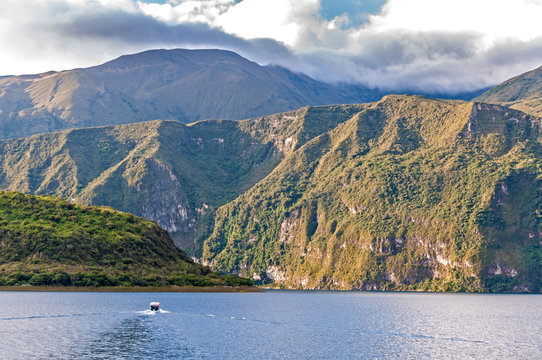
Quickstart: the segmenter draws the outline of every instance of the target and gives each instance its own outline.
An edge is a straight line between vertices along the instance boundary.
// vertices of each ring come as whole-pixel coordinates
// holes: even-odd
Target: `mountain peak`
[[[86,68],[15,77],[0,78],[0,139],[27,136],[37,133],[61,130],[71,128],[121,124],[147,121],[155,119],[170,119],[186,123],[206,119],[240,119],[262,116],[295,109],[308,105],[320,105],[344,103],[356,103],[376,100],[374,93],[364,88],[333,85],[320,82],[302,74],[297,74],[283,68],[272,66],[261,66],[231,51],[214,49],[195,50],[179,49],[161,49],[123,56],[101,65]]]
[[[535,115],[542,116],[542,66],[538,68],[512,78],[498,85],[479,96],[474,100],[492,103],[497,103]]]
[[[178,65],[182,65],[186,63],[192,63],[209,64],[226,61],[239,62],[250,62],[234,52],[228,50],[212,49],[179,49],[155,49],[137,53],[124,55],[100,65],[95,66],[92,68],[98,68],[118,66],[123,67],[145,64],[150,65],[156,65],[169,62],[174,63]]]

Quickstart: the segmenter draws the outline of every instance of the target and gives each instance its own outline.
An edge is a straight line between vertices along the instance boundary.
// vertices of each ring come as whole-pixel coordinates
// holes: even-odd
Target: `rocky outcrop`
[[[159,160],[151,158],[146,160],[147,165],[149,169],[148,182],[149,186],[144,190],[146,191],[145,202],[141,206],[141,216],[147,219],[156,221],[162,228],[171,233],[175,233],[178,231],[188,232],[194,225],[195,219],[189,206],[188,199],[182,188],[181,184],[170,168]]]

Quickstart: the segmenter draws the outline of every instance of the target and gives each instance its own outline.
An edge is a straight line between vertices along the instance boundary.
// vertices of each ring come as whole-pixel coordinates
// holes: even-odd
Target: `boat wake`
[[[76,313],[74,314],[62,314],[40,315],[35,315],[15,317],[4,317],[0,318],[0,321],[18,320],[37,319],[42,319],[65,318],[75,317],[94,316],[101,316],[106,314],[108,313]]]
[[[144,315],[155,315],[159,313],[163,314],[167,314],[172,313],[169,311],[160,309],[160,310],[155,311],[151,310],[136,311],[136,313]]]
[[[155,315],[156,313],[156,311],[148,310],[144,310],[142,311],[136,311],[134,312],[140,314],[145,315]]]

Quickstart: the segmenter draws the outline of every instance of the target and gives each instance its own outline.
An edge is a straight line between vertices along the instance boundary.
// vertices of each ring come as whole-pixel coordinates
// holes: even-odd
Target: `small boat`
[[[159,311],[160,303],[158,302],[151,302],[150,305],[150,310],[153,311]]]

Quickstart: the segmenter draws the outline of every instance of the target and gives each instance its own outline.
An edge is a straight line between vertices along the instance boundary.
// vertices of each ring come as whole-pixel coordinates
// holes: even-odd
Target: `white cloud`
[[[303,30],[309,26],[318,25],[313,16],[318,13],[320,9],[320,5],[318,0],[244,0],[231,8],[216,20],[216,24],[221,27],[227,32],[246,38],[271,38],[291,46],[296,46]]]
[[[153,3],[148,3],[141,1],[137,3],[140,9],[145,13],[161,20],[173,23],[194,23],[198,22],[210,24],[215,24],[216,19],[235,5],[235,0],[186,0],[173,3],[167,3],[163,4]]]
[[[262,64],[275,63],[303,72],[322,80],[355,82],[394,89],[414,88],[435,91],[462,91],[485,87],[541,65],[542,61],[542,0],[388,0],[380,14],[370,16],[367,22],[356,27],[346,13],[330,21],[321,17],[321,0],[171,0],[164,4],[147,3],[143,0],[36,0],[32,1],[0,0],[0,72],[5,73],[26,73],[96,64],[125,53],[160,47],[209,47],[230,49]]]
[[[541,36],[542,0],[388,0],[381,13],[369,17],[369,24],[363,24],[358,29],[347,28],[341,31],[344,37],[354,37],[363,32],[372,33],[412,32],[421,33],[459,33],[470,32],[483,35],[484,45],[488,47],[503,39],[513,38],[522,41],[529,41]],[[318,16],[321,8],[320,0],[246,0],[236,3],[232,0],[181,0],[174,4],[147,4],[143,2],[138,3],[144,13],[169,22],[203,22],[213,26],[219,26],[227,32],[247,39],[265,37],[280,41],[298,50],[303,50],[307,44],[299,41],[302,33],[310,32],[320,40],[324,40],[328,33],[344,27],[336,25],[350,22],[346,14],[330,21]],[[327,45],[326,40],[321,43]]]
[[[263,38],[268,38],[280,41],[291,46],[295,45],[302,31],[309,26],[318,26],[315,16],[320,10],[320,0],[246,0],[237,3],[233,0],[182,0],[174,4],[169,3],[163,4],[137,2],[144,13],[165,21],[177,23],[192,22],[202,22],[214,26],[219,27],[228,33],[236,35],[246,39]]]
[[[371,23],[370,28],[379,32],[387,32],[399,30],[417,32],[471,32],[481,34],[485,40],[484,44],[486,48],[493,45],[500,40],[511,38],[523,41],[529,41],[541,35],[542,11],[542,0],[389,0],[381,14],[371,17]]]
[[[35,73],[52,70],[59,70],[96,64],[97,60],[106,60],[115,54],[115,44],[110,41],[96,43],[89,39],[85,42],[71,37],[64,37],[54,30],[57,25],[88,12],[92,12],[98,9],[127,12],[126,2],[120,1],[115,5],[105,6],[96,1],[76,0],[56,1],[36,0],[31,2],[12,0],[0,0],[0,74],[22,74]]]
[[[318,78],[331,81],[360,81],[372,86],[382,86],[392,88],[422,87],[434,90],[470,90],[490,85],[523,71],[539,65],[542,60],[531,51],[524,59],[515,58],[514,62],[500,65],[490,63],[495,49],[501,48],[503,43],[524,44],[519,48],[528,49],[542,37],[542,28],[539,24],[542,17],[542,0],[388,0],[381,13],[369,17],[369,22],[356,28],[344,25],[350,22],[347,13],[330,21],[320,16],[320,0],[245,0],[239,3],[223,0],[209,0],[198,2],[191,0],[182,0],[175,4],[141,6],[144,12],[168,21],[200,21],[246,39],[269,38],[285,43],[300,60],[294,66],[295,70],[304,71]],[[200,4],[197,11],[193,10],[196,3]],[[218,12],[208,10],[221,8]],[[465,74],[461,76],[462,68]]]

